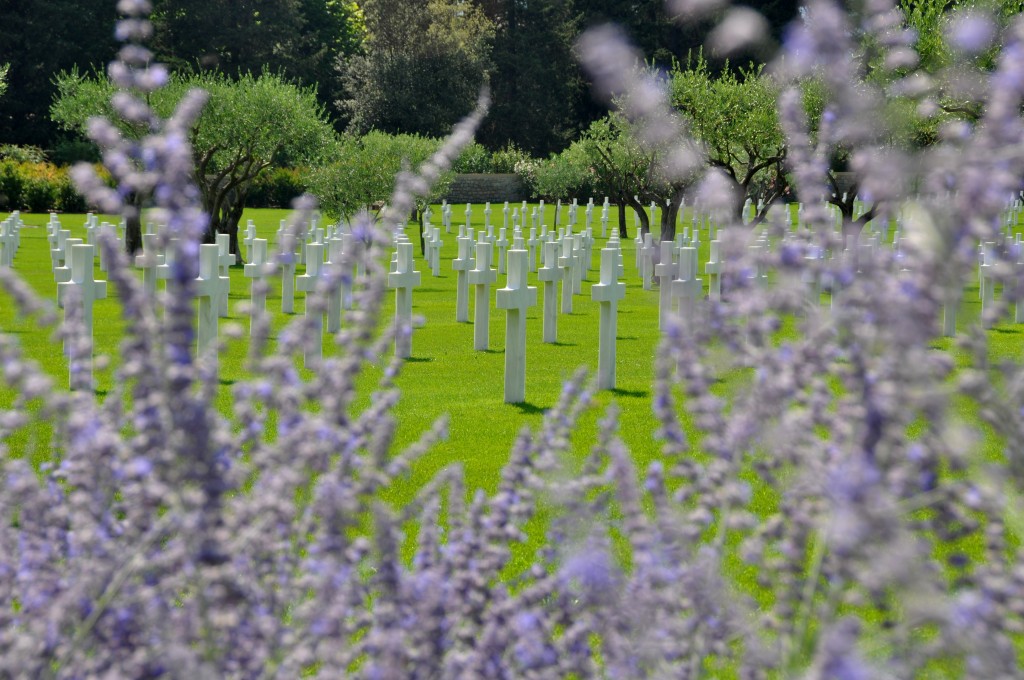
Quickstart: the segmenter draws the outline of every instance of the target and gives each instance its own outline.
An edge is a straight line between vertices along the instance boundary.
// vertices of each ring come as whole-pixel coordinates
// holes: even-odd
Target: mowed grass
[[[543,285],[531,274],[530,285],[538,285],[538,305],[528,311],[526,401],[520,404],[503,404],[505,313],[494,308],[494,290],[506,284],[502,275],[491,289],[490,350],[473,351],[474,324],[455,322],[456,275],[450,264],[457,254],[457,227],[443,237],[441,276],[434,278],[418,250],[418,229],[411,224],[407,232],[417,246],[416,267],[422,274],[422,284],[413,292],[413,313],[424,321],[413,334],[413,353],[397,381],[403,396],[394,414],[398,424],[396,449],[415,441],[442,414],[449,415],[449,436],[417,464],[408,487],[393,490],[392,501],[399,504],[437,470],[456,461],[465,467],[468,487],[494,491],[514,440],[522,428],[538,428],[545,410],[557,403],[564,383],[581,367],[596,371],[598,348],[598,304],[590,300],[589,287],[597,278],[601,239],[598,207],[595,211],[594,268],[575,300],[573,314],[558,314],[558,344],[542,343]],[[650,405],[653,358],[659,338],[657,291],[644,291],[635,273],[633,241],[622,241],[627,296],[619,303],[618,330],[617,390],[595,395],[599,407],[586,414],[573,440],[581,454],[589,448],[605,406],[614,401],[620,410],[621,434],[641,465],[658,454],[659,446],[652,436],[656,425]],[[221,388],[217,406],[226,416],[231,410],[231,384],[250,377],[246,371],[248,318],[239,308],[249,300],[250,282],[239,265],[231,268],[230,314],[220,325],[233,323],[242,327],[242,339],[228,341],[220,362]],[[49,330],[39,328],[33,320],[19,318],[11,297],[0,291],[0,331],[16,335],[26,357],[40,364],[59,386],[67,385],[67,362]],[[55,302],[57,287],[52,276],[44,225],[49,215],[22,215],[26,224],[14,268],[42,298]],[[102,399],[110,389],[124,328],[115,288],[108,286],[108,299],[96,302],[94,336],[98,395]],[[28,454],[38,461],[49,456],[48,434],[38,426],[20,431],[9,443],[15,454]],[[242,220],[254,219],[259,236],[273,243],[280,220],[289,216],[284,210],[247,210]],[[280,283],[275,282],[267,302],[276,332],[304,311],[303,293],[296,292],[294,315],[281,314]],[[84,238],[85,215],[61,215],[61,224],[73,237]],[[380,366],[371,369],[357,407],[367,405]],[[390,322],[394,312],[394,296],[389,294],[381,322]],[[483,205],[474,206],[473,227],[483,228]],[[496,233],[502,222],[500,205],[495,205],[492,220]],[[14,394],[0,390],[0,407],[10,406]],[[554,206],[545,206],[547,224],[554,224]],[[338,351],[325,335],[325,356]],[[457,206],[453,222],[463,222],[463,206]],[[616,228],[616,213],[612,209],[609,233]],[[97,262],[95,275],[104,279]]]
[[[406,232],[416,245],[416,267],[423,281],[413,294],[413,313],[424,321],[412,336],[413,357],[406,362],[397,383],[403,395],[394,414],[398,424],[396,449],[412,443],[442,414],[449,415],[449,436],[418,463],[407,488],[395,489],[390,500],[399,504],[439,469],[456,461],[465,467],[468,487],[493,491],[514,439],[523,428],[537,429],[545,411],[556,403],[565,382],[581,367],[596,372],[598,348],[598,304],[590,300],[590,285],[597,280],[601,246],[600,207],[595,207],[593,225],[595,236],[590,276],[573,302],[573,314],[558,314],[558,343],[542,343],[543,284],[531,273],[530,284],[538,286],[538,304],[527,313],[527,357],[526,402],[519,404],[503,404],[505,313],[494,308],[494,290],[506,284],[502,275],[490,291],[490,349],[473,351],[474,324],[455,322],[456,275],[450,264],[457,254],[457,224],[464,222],[464,205],[453,206],[453,233],[443,233],[441,276],[434,278],[419,252],[418,228],[411,224]],[[659,340],[657,288],[644,291],[637,275],[633,239],[622,240],[626,297],[619,303],[617,342],[617,390],[596,393],[597,406],[585,415],[573,439],[576,453],[582,456],[594,441],[597,421],[613,401],[619,410],[620,434],[641,468],[658,455],[660,446],[653,436],[657,426],[651,407],[653,360]],[[241,326],[241,339],[228,341],[220,362],[219,410],[230,414],[232,384],[250,377],[246,370],[248,318],[242,311],[252,284],[238,264],[231,268],[230,313],[221,323]],[[19,318],[10,296],[0,290],[0,331],[16,335],[26,357],[36,362],[61,385],[67,385],[67,362],[48,330],[40,329],[32,320]],[[42,298],[55,302],[57,288],[52,275],[44,227],[49,215],[22,215],[26,224],[14,268]],[[97,391],[101,399],[109,391],[124,329],[115,288],[108,286],[108,298],[97,302],[94,311]],[[50,455],[45,424],[22,430],[9,443],[13,451],[40,460]],[[1020,356],[1022,326],[1004,323],[988,333],[994,359]],[[241,221],[254,220],[259,237],[268,239],[272,249],[276,231],[287,210],[247,210]],[[304,310],[303,294],[296,291],[294,315],[281,314],[280,283],[275,281],[267,302],[276,333]],[[981,307],[976,285],[966,288],[957,322],[961,329],[977,322]],[[73,237],[84,238],[85,215],[62,215],[62,225]],[[379,366],[370,369],[356,407],[368,405]],[[935,348],[953,351],[959,366],[968,361],[949,339],[936,339]],[[501,204],[494,204],[491,222],[497,232],[502,223]],[[483,205],[475,205],[472,226],[483,229]],[[393,317],[394,295],[388,295],[381,323]],[[727,377],[726,390],[741,387],[740,372]],[[618,228],[618,210],[610,209],[608,235]],[[0,387],[0,407],[9,407],[14,395]],[[709,259],[706,231],[700,246],[700,263]],[[554,206],[546,205],[544,222],[554,226]],[[328,335],[324,337],[325,355],[337,352]],[[972,403],[961,404],[964,418],[973,419]],[[584,208],[580,205],[577,230],[585,223]],[[636,233],[631,211],[628,227],[631,236]],[[567,210],[563,206],[560,221],[565,225]],[[691,224],[688,210],[682,224]],[[96,263],[96,277],[105,278]],[[441,211],[434,206],[435,224]],[[560,300],[560,283],[554,292]]]

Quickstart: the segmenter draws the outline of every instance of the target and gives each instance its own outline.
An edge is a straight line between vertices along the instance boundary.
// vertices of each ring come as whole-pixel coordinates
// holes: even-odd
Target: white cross
[[[198,339],[197,350],[201,356],[214,346],[217,337],[218,319],[218,302],[224,283],[219,275],[219,248],[217,244],[201,244],[200,249],[200,275],[195,281],[196,295],[199,299],[198,322]],[[216,360],[216,356],[211,356],[211,360]]]
[[[165,247],[163,256],[163,263],[156,266],[156,276],[158,280],[166,280],[170,279],[172,275],[172,271],[177,251],[178,239],[169,238]]]
[[[679,316],[687,320],[692,312],[693,304],[696,300],[702,285],[697,273],[696,249],[689,246],[680,249],[677,279],[671,283],[673,298],[679,299]]]
[[[246,278],[251,278],[251,311],[250,334],[256,319],[266,311],[266,291],[259,283],[267,274],[267,266],[268,244],[266,239],[253,238],[248,246],[250,262],[244,265],[243,271]]]
[[[433,231],[433,244],[431,264],[432,271],[432,275],[436,277],[440,276],[440,257],[443,241],[440,236],[440,229],[434,226]]]
[[[475,289],[474,332],[474,350],[487,350],[489,343],[489,301],[489,286],[497,280],[497,272],[490,267],[491,253],[488,245],[482,243],[476,245],[476,267],[468,272],[468,281]]]
[[[659,282],[659,329],[663,331],[666,327],[668,316],[671,312],[671,283],[677,270],[673,260],[673,245],[672,241],[662,240],[660,244],[660,262],[653,267]]]
[[[526,243],[528,251],[528,256],[529,272],[536,272],[536,261],[539,253],[538,246],[541,242],[537,237],[535,227],[530,227],[529,236],[526,240]]]
[[[583,259],[584,255],[583,251],[582,234],[575,234],[572,236],[573,250],[573,295],[581,295],[583,274]]]
[[[506,252],[510,244],[507,238],[507,231],[504,227],[499,230],[498,238],[495,243],[498,251],[498,274],[505,274],[505,270]]]
[[[88,340],[88,356],[71,357],[70,389],[92,389],[92,361],[93,309],[94,301],[107,298],[106,282],[95,280],[93,275],[94,245],[77,243],[68,251],[71,259],[71,277],[69,281],[58,284],[58,302],[65,310],[65,319],[68,315],[68,301],[74,297],[72,304],[81,305],[81,317],[85,336]]]
[[[720,249],[720,243],[717,239],[710,242],[710,247],[709,260],[705,265],[705,273],[709,278],[709,296],[711,300],[717,301],[721,299],[721,272]]]
[[[218,259],[220,270],[220,275],[223,280],[223,286],[218,303],[218,315],[223,318],[228,316],[228,304],[230,288],[230,266],[236,263],[236,256],[230,253],[230,234],[217,234],[216,241],[218,248]]]
[[[600,303],[598,382],[598,389],[615,390],[616,367],[615,365],[616,347],[617,303],[625,294],[625,285],[617,280],[617,250],[612,248],[603,248],[601,254],[600,283],[591,286],[592,299]]]
[[[247,258],[251,259],[253,256],[252,254],[253,242],[256,237],[256,228],[253,220],[249,219],[247,223],[245,234],[243,240],[246,250]]]
[[[654,243],[652,234],[649,231],[644,237],[644,244],[641,250],[641,264],[640,268],[643,287],[646,290],[651,290],[653,286],[654,262],[654,256],[657,249]]]
[[[561,240],[561,256],[559,257],[558,264],[562,271],[562,299],[561,312],[564,314],[570,314],[573,310],[573,257],[572,236],[563,236]]]
[[[143,286],[146,294],[151,300],[156,296],[157,267],[163,263],[164,259],[162,255],[158,253],[158,237],[154,234],[142,234],[143,253],[135,257],[135,266],[143,270]]]
[[[467,274],[473,264],[470,255],[471,238],[461,236],[458,240],[458,257],[452,263],[452,267],[457,273],[456,308],[456,322],[468,322],[469,318],[468,307],[468,283]]]
[[[341,322],[341,312],[343,304],[343,291],[346,287],[351,288],[350,281],[346,283],[345,279],[349,279],[352,268],[351,264],[346,257],[345,242],[344,238],[334,237],[327,240],[328,259],[325,265],[329,268],[341,268],[343,279],[331,289],[328,300],[327,317],[327,332],[334,334],[340,330]]]
[[[288,258],[287,261],[282,261],[279,265],[281,270],[282,282],[282,286],[281,309],[282,313],[292,314],[294,310],[294,298],[295,284],[294,280],[296,265],[294,258]]]
[[[18,236],[12,220],[8,219],[0,223],[0,266],[5,267],[12,267],[14,256],[17,245]]]
[[[412,313],[412,290],[421,283],[421,272],[414,271],[413,244],[406,242],[397,245],[397,270],[388,275],[388,287],[396,289],[396,343],[395,347],[396,357],[407,358],[411,356]],[[488,248],[487,244],[481,244],[481,247]]]
[[[309,336],[304,339],[304,367],[312,368],[319,364],[322,358],[323,313],[314,311],[314,305],[313,294],[321,277],[324,257],[323,253],[324,249],[323,244],[311,243],[305,245],[306,257],[306,266],[305,273],[296,278],[296,288],[305,293],[305,315],[309,326],[313,328]]]
[[[558,265],[558,257],[560,244],[554,241],[543,242],[543,265],[537,272],[538,278],[544,285],[543,336],[543,343],[557,343],[557,281],[562,278],[562,271]]]
[[[67,238],[64,243],[65,253],[64,264],[54,269],[53,272],[55,280],[58,284],[70,281],[72,280],[72,260],[70,254],[74,245],[79,245],[83,243],[82,239],[74,238]],[[60,304],[60,297],[62,288],[58,287],[58,304]]]
[[[983,328],[990,328],[994,320],[988,318],[988,313],[994,303],[994,294],[995,282],[992,278],[992,253],[991,248],[994,247],[994,243],[985,243],[982,247],[982,261],[979,267],[979,277],[982,299],[981,319]]]
[[[51,267],[55,269],[56,268],[65,262],[66,253],[64,245],[66,240],[70,237],[70,231],[62,229],[57,232],[56,248],[51,249]]]
[[[527,286],[528,266],[526,250],[513,250],[508,252],[508,275],[506,287],[498,290],[496,296],[496,307],[506,310],[505,369],[504,392],[504,403],[519,403],[525,401],[526,312],[528,308],[536,305],[537,297],[537,288]]]

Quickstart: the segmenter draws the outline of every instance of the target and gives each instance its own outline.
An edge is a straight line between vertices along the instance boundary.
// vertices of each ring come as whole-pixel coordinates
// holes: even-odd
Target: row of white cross
[[[557,342],[557,281],[563,281],[561,313],[571,313],[573,296],[580,293],[580,281],[586,279],[593,237],[589,228],[573,234],[574,216],[566,228],[530,227],[528,238],[514,220],[511,243],[505,226],[496,235],[489,223],[478,232],[467,226],[459,227],[458,254],[451,265],[457,274],[456,318],[468,322],[468,285],[475,288],[474,348],[488,349],[489,290],[508,264],[508,283],[496,296],[497,308],[507,310],[509,326],[506,341],[506,402],[525,399],[525,309],[536,304],[538,290],[526,285],[528,273],[535,272],[544,289],[544,342]],[[242,240],[250,260],[244,275],[253,280],[253,312],[264,311],[266,301],[255,281],[276,273],[282,274],[282,312],[292,312],[295,287],[309,295],[327,265],[348,263],[354,240],[346,225],[328,225],[325,230],[313,224],[298,241],[294,260],[275,265],[268,260],[267,240],[255,238],[255,226],[250,220]],[[637,269],[645,289],[658,280],[661,328],[674,309],[686,319],[704,290],[698,267],[699,226],[691,234],[687,228],[672,242],[655,243],[649,233],[637,247]],[[93,278],[92,265],[96,255],[95,235],[112,225],[100,224],[92,214],[86,219],[86,244],[62,228],[55,214],[46,225],[54,277],[58,284],[58,303],[62,305],[73,288],[73,299],[82,304],[80,316],[91,339],[93,303],[106,296],[106,283]],[[217,318],[228,315],[229,268],[234,262],[228,235],[219,235],[216,244],[202,245],[196,291],[199,302],[198,351],[207,351],[217,340]],[[598,380],[600,388],[614,388],[615,308],[624,293],[622,258],[617,236],[613,235],[601,255],[601,281],[590,288],[592,298],[602,304]],[[411,356],[411,292],[420,282],[420,273],[413,270],[413,244],[399,231],[388,286],[396,290],[396,353]],[[154,295],[158,279],[168,278],[176,248],[166,243],[162,253],[150,226],[143,236],[143,252],[134,264],[143,271],[144,290]],[[887,226],[865,233],[863,243],[852,237],[838,257],[858,258],[864,263],[885,245]],[[21,220],[17,212],[0,223],[0,266],[10,266],[18,246]],[[342,279],[346,285],[332,296],[327,308],[327,330],[334,334],[340,327],[341,309],[351,307],[353,270]],[[984,310],[993,303],[994,286],[990,284],[994,242],[979,246],[979,292]],[[710,299],[721,298],[720,244],[709,226],[710,256],[704,268]],[[434,275],[440,274],[441,231],[428,222],[425,227],[426,263]],[[319,341],[307,349],[306,364],[314,367],[323,353]],[[807,281],[811,300],[818,301],[825,281],[820,278]],[[947,334],[955,333],[955,306],[947,306],[944,327]],[[899,263],[902,237],[898,226],[892,245]],[[750,247],[761,251],[771,247],[763,233]],[[765,283],[768,274],[759,267],[751,276]],[[295,262],[305,262],[306,272],[295,278]],[[1024,306],[1018,305],[1014,321],[1024,322]],[[1009,209],[1007,227],[1016,225],[1016,213]],[[823,258],[823,252],[810,250],[807,259]],[[1015,236],[1017,251],[1024,251],[1020,236]],[[100,250],[100,269],[107,269]],[[450,215],[450,205],[442,208]]]

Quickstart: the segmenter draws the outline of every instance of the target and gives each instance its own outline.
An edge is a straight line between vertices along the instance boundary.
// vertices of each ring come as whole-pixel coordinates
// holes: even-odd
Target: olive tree
[[[534,189],[543,196],[560,197],[573,193],[587,192],[596,196],[605,196],[618,207],[620,237],[628,239],[626,213],[626,207],[632,207],[639,217],[641,234],[646,234],[650,229],[649,217],[644,209],[645,202],[668,203],[666,210],[662,211],[661,238],[674,238],[675,220],[684,192],[690,183],[690,178],[669,181],[660,170],[663,152],[648,150],[634,137],[626,120],[620,114],[612,113],[593,122],[581,137],[560,154],[551,157],[537,168]]]
[[[344,135],[327,147],[307,174],[306,182],[309,190],[318,198],[322,208],[328,215],[348,219],[361,210],[370,210],[379,213],[383,204],[394,191],[397,173],[407,168],[414,169],[433,155],[439,148],[443,140],[414,134],[389,134],[378,131],[372,131],[362,136]],[[418,223],[423,247],[423,212],[429,204],[438,200],[448,192],[454,173],[448,171],[433,184],[429,195],[417,197],[410,219]]]
[[[770,204],[782,195],[786,187],[784,167],[786,156],[786,142],[780,126],[776,109],[779,87],[758,65],[734,71],[727,64],[719,76],[712,75],[703,56],[699,55],[684,67],[677,66],[671,75],[672,102],[688,122],[692,134],[701,145],[708,166],[719,169],[732,181],[735,191],[734,213],[738,217],[747,198],[762,206],[757,219],[762,218]]]
[[[262,171],[276,163],[298,164],[307,161],[330,143],[334,134],[312,89],[298,87],[271,73],[246,74],[234,80],[215,72],[173,74],[168,86],[150,94],[150,104],[159,116],[168,116],[186,93],[197,87],[208,92],[208,101],[189,137],[195,166],[195,178],[201,194],[203,207],[210,221],[206,236],[211,243],[219,232],[230,235],[232,252],[238,254],[238,226],[249,185]],[[58,123],[67,129],[85,133],[90,119],[101,114],[117,121],[123,135],[137,138],[146,133],[145,125],[127,122],[113,116],[109,101],[116,88],[107,77],[71,73],[60,74],[57,81],[58,93],[50,113]],[[129,253],[141,248],[141,231],[137,220],[130,227],[126,240]],[[138,205],[143,205],[146,197],[137,197]]]

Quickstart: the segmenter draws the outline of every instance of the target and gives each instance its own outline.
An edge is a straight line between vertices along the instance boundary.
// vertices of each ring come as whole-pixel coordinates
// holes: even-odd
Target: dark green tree
[[[376,129],[384,132],[442,136],[474,106],[479,90],[490,70],[490,51],[494,27],[475,3],[458,0],[429,0],[425,2],[409,2],[405,0],[368,0],[362,4],[367,32],[363,54],[350,57],[343,66],[347,95],[338,105],[351,117],[350,130],[360,134]]]
[[[216,70],[233,77],[246,73],[261,73],[264,69],[282,74],[289,79],[305,86],[316,86],[319,100],[327,106],[340,95],[341,81],[335,66],[338,60],[359,51],[363,31],[360,8],[352,0],[156,0],[153,19],[155,27],[154,50],[158,58],[176,69]]]
[[[578,17],[571,0],[499,0],[490,2],[486,9],[496,27],[493,54],[494,69],[491,79],[494,104],[477,137],[487,147],[497,149],[512,143],[536,156],[546,156],[565,147],[581,129],[580,111],[585,92],[583,79],[572,53],[572,46],[578,34]]]
[[[0,100],[0,142],[35,146],[52,150],[60,137],[58,127],[50,120],[49,107],[56,89],[52,79],[56,73],[76,67],[84,71],[95,67],[101,69],[116,55],[117,46],[111,29],[116,17],[116,4],[110,0],[4,0],[0,5],[0,62],[9,63],[8,84],[12,95]]]

